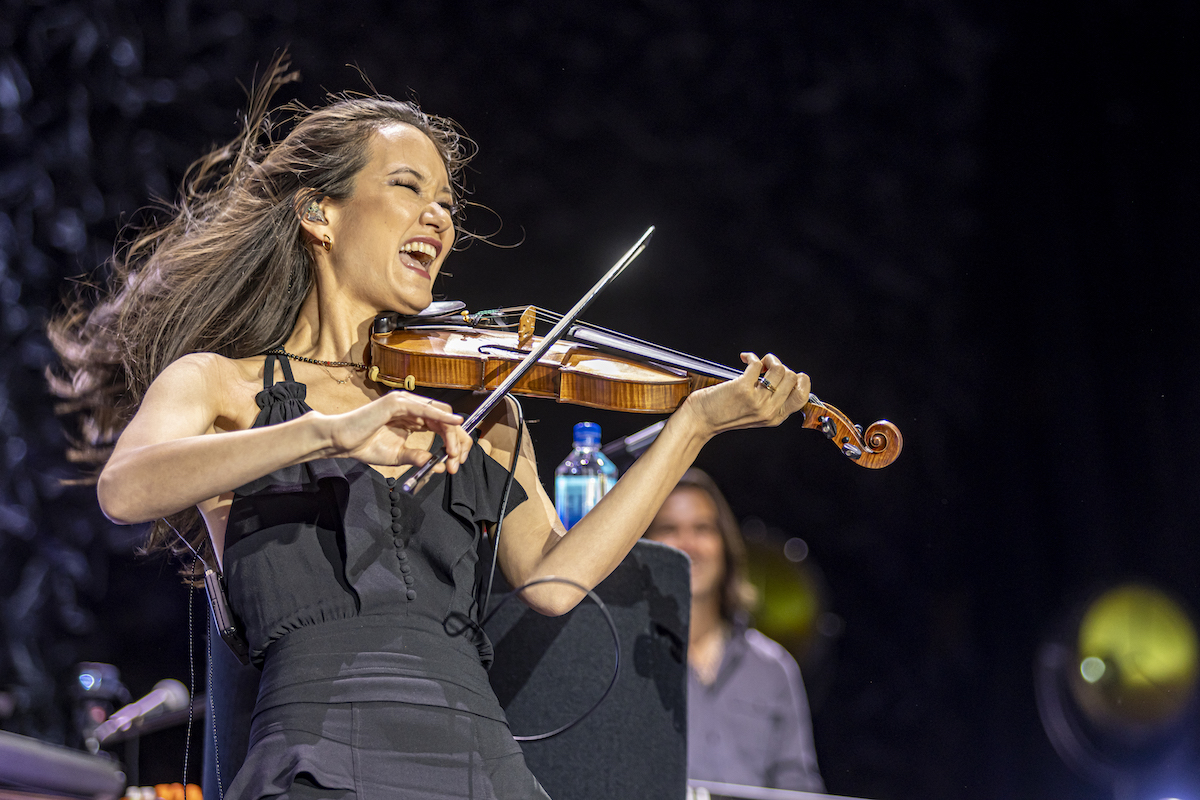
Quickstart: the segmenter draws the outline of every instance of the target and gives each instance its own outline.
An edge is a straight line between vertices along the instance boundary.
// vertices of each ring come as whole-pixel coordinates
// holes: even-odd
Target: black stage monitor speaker
[[[614,798],[683,798],[686,792],[686,650],[690,604],[690,568],[688,559],[678,550],[643,540],[596,590],[616,621],[620,646],[620,665],[616,684],[604,702],[572,729],[546,740],[522,742],[527,763],[551,797],[572,800],[610,800]],[[603,615],[590,599],[584,599],[571,613],[557,618],[544,617],[515,600],[502,607],[485,627],[497,650],[490,679],[515,735],[526,736],[554,730],[587,712],[608,687],[614,668],[614,641]],[[502,591],[493,593],[493,606]]]

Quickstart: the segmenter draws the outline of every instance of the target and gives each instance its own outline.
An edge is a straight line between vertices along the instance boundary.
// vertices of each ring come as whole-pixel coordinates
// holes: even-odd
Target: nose
[[[683,533],[675,537],[675,539],[671,544],[678,549],[682,550],[690,556],[694,558],[696,553],[696,537],[688,533]]]
[[[421,219],[422,223],[431,225],[440,232],[448,230],[453,230],[454,224],[450,211],[445,206],[438,202],[430,202],[422,213]]]

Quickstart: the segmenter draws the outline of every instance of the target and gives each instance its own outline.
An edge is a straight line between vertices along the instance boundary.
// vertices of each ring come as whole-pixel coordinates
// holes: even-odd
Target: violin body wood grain
[[[669,413],[675,410],[692,390],[690,376],[682,371],[652,366],[576,343],[558,342],[521,379],[512,390],[517,394],[601,409],[640,413]],[[467,389],[488,392],[499,386],[530,349],[517,333],[467,328],[408,328],[372,336],[372,366],[378,367],[380,380],[390,385],[401,385],[411,375],[418,387]]]

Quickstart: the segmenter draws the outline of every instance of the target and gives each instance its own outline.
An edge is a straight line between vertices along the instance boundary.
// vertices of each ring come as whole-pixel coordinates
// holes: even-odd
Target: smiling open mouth
[[[421,268],[426,271],[436,257],[437,252],[433,245],[422,241],[406,243],[400,250],[400,254],[408,256],[418,263]]]

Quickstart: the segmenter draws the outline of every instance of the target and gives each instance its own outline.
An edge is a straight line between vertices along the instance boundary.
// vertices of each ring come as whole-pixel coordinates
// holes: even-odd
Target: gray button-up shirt
[[[738,627],[733,630],[715,680],[711,686],[702,685],[690,669],[688,679],[688,776],[694,779],[764,787],[821,792],[824,788],[817,766],[809,708],[799,668],[791,655],[780,645],[753,629]]]

